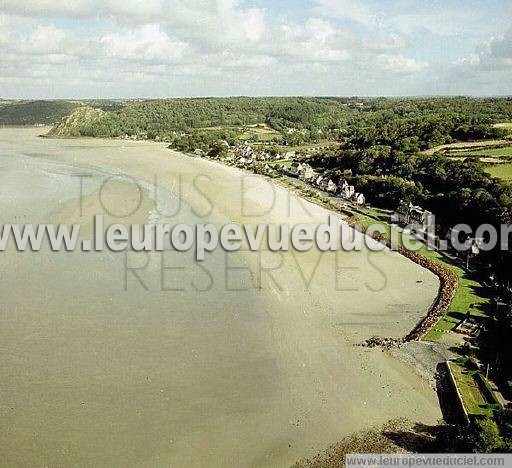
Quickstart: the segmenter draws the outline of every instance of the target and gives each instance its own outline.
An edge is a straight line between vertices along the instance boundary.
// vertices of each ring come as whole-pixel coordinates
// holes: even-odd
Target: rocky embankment
[[[456,275],[453,271],[439,263],[419,253],[407,249],[399,245],[396,249],[399,253],[419,265],[431,271],[439,278],[440,282],[439,292],[435,301],[427,315],[404,339],[404,341],[414,341],[421,340],[437,323],[447,310],[458,288],[458,280]],[[391,248],[391,240],[379,233],[374,233],[372,236],[375,240]],[[356,223],[356,222],[347,221],[356,229],[364,233],[364,228]],[[391,347],[386,342],[384,347]]]

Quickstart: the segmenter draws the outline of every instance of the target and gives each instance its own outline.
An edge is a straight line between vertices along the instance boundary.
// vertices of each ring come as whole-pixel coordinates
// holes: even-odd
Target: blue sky
[[[504,0],[283,0],[279,1],[259,0],[103,0],[2,0],[0,7],[0,96],[10,98],[91,98],[244,95],[430,95],[435,94],[510,95],[512,78],[512,2]]]

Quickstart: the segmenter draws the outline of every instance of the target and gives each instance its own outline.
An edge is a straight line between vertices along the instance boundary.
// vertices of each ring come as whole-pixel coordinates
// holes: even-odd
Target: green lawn
[[[500,157],[508,158],[508,157],[512,158],[512,146],[507,146],[507,147],[487,149],[480,149],[475,151],[463,152],[460,153],[456,152],[450,153],[450,156],[472,156],[487,157],[491,157],[502,158]]]
[[[441,338],[444,332],[452,330],[455,326],[469,310],[472,316],[483,317],[486,315],[485,309],[490,299],[482,296],[483,287],[479,282],[469,276],[467,272],[455,264],[449,259],[434,251],[430,251],[425,247],[420,250],[420,252],[449,268],[457,275],[458,281],[458,288],[450,305],[444,316],[429,332],[424,339],[428,341],[436,341]]]
[[[502,122],[504,123],[500,123],[493,125],[497,128],[505,129],[509,131],[509,133],[512,133],[512,122]]]
[[[505,164],[500,164],[487,166],[484,170],[492,176],[505,180],[512,180],[512,163],[507,163]]]
[[[252,126],[246,127],[246,131],[242,134],[241,138],[258,142],[265,142],[277,140],[281,139],[281,134],[264,124],[257,126]]]
[[[243,140],[248,140],[252,142],[267,142],[281,139],[281,134],[277,131],[264,124],[257,124],[243,127],[239,126],[224,126],[202,127],[196,130],[207,132],[216,132],[225,130],[229,130],[241,133],[239,138]]]
[[[478,385],[474,375],[480,371],[472,370],[468,370],[462,363],[451,361],[449,364],[462,397],[465,407],[469,414],[478,415],[492,416],[492,406],[487,402]]]

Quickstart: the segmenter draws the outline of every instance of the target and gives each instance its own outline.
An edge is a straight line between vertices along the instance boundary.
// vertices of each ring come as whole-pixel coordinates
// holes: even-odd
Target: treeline
[[[149,139],[174,140],[177,133],[193,134],[212,128],[233,129],[251,125],[265,123],[275,130],[282,133],[289,144],[332,136],[340,126],[345,127],[350,116],[355,116],[355,110],[335,99],[305,98],[254,98],[240,97],[230,98],[174,99],[133,102],[116,111],[110,113],[102,119],[87,125],[81,130],[84,136],[118,137],[126,135]],[[301,132],[290,131],[299,129]]]
[[[283,144],[296,145],[322,140],[337,140],[345,142],[349,148],[358,149],[381,145],[389,146],[393,149],[410,153],[453,141],[463,141],[500,136],[503,131],[496,128],[492,124],[512,118],[512,100],[505,98],[481,99],[459,98],[430,98],[426,99],[400,98],[328,98],[276,97],[260,98],[238,97],[234,98],[212,98],[174,99],[118,102],[108,108],[108,100],[101,103],[89,102],[88,104],[109,111],[103,118],[86,124],[79,130],[84,136],[117,137],[125,135],[148,139],[173,140],[177,133],[192,134],[213,128],[234,130],[246,126],[265,123],[271,128],[281,133]]]
[[[341,174],[351,173],[352,181],[364,194],[371,205],[392,209],[396,208],[400,200],[409,201],[435,213],[439,234],[444,237],[452,227],[460,223],[468,224],[474,231],[483,224],[491,224],[500,232],[500,224],[512,224],[512,189],[510,184],[494,178],[487,174],[478,160],[452,160],[439,153],[432,155],[416,152],[411,153],[395,149],[392,145],[377,145],[371,146],[361,143],[357,145],[352,145],[311,160],[313,167],[326,167],[334,169]],[[477,261],[481,263],[481,271],[485,271],[487,276],[493,273],[505,282],[512,280],[512,273],[509,267],[511,258],[510,253],[496,249],[481,254]],[[349,141],[353,142],[352,135],[349,133]]]
[[[72,101],[70,100],[18,100],[14,101],[0,100],[0,125],[16,125],[20,126],[27,125],[52,125],[56,124],[64,118],[68,116],[76,109],[85,106],[101,109],[105,111],[117,111],[125,106],[125,101],[103,100]]]
[[[52,125],[71,113],[75,109],[79,106],[79,103],[67,101],[41,101],[0,101],[0,125],[35,125],[39,124]]]

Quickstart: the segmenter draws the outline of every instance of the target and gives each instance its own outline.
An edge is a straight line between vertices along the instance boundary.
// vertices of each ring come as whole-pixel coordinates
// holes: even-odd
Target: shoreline
[[[294,417],[299,416],[291,429],[285,428],[293,446],[293,453],[310,452],[309,446],[320,450],[350,433],[377,426],[390,419],[407,414],[412,420],[432,423],[441,417],[436,396],[429,381],[412,366],[390,354],[357,346],[360,341],[375,332],[393,335],[398,326],[400,333],[406,333],[412,322],[423,316],[424,307],[431,306],[439,285],[434,275],[428,274],[411,262],[404,262],[399,252],[387,252],[380,257],[385,266],[397,266],[404,275],[390,277],[390,288],[381,297],[388,297],[380,308],[381,298],[362,297],[360,293],[343,293],[341,299],[346,300],[347,308],[334,300],[334,291],[329,292],[325,279],[315,285],[311,293],[304,294],[300,287],[292,287],[298,297],[283,295],[269,290],[268,312],[270,316],[269,328],[275,338],[268,344],[279,347],[271,352],[277,357],[282,381],[290,395],[276,407],[285,416],[288,412],[287,405],[292,405]],[[252,175],[248,182],[248,200],[263,198],[261,206],[265,206],[266,194],[259,192],[270,182],[280,190],[275,192],[282,203],[292,194],[293,207],[306,206],[312,213],[312,223],[324,217],[326,210],[332,212],[336,207],[328,206],[319,198],[306,196],[284,180],[255,177],[255,173],[207,159],[191,158],[185,154],[171,151],[163,144],[148,142],[144,145],[133,144],[124,146],[121,141],[89,139],[85,150],[75,139],[67,139],[75,141],[73,145],[59,144],[64,150],[50,157],[126,174],[149,182],[155,173],[164,188],[172,186],[174,178],[183,173],[186,180],[193,173],[212,175],[214,181],[209,188],[217,210],[223,216],[231,216],[236,208],[228,206],[236,203],[238,174]],[[362,268],[359,281],[374,281],[376,272],[367,266],[366,256],[348,256]],[[383,306],[394,301],[418,305],[398,313]],[[292,223],[301,222],[304,211],[294,212]],[[278,456],[287,457],[288,443],[279,448]],[[152,158],[145,160],[140,149],[142,145]],[[284,207],[279,205],[273,217],[284,213]],[[417,290],[422,299],[411,293],[411,288]],[[416,279],[425,279],[425,285],[418,285]],[[314,266],[312,262],[305,264],[309,270]],[[333,212],[338,217],[345,219],[339,212]],[[195,164],[190,164],[189,159],[197,159]],[[396,411],[399,401],[403,405]],[[193,203],[197,200],[186,198]]]
[[[183,152],[164,146],[170,152],[174,152],[191,159],[196,159],[241,173],[259,177],[281,188],[306,201],[310,202],[336,216],[355,230],[372,239],[434,274],[440,282],[438,291],[427,312],[409,332],[399,339],[376,336],[377,340],[368,347],[379,347],[385,350],[398,347],[405,343],[413,341],[421,342],[442,318],[444,314],[448,309],[457,289],[458,282],[455,273],[448,268],[419,253],[406,249],[399,245],[392,248],[390,239],[384,235],[375,232],[370,237],[362,224],[358,222],[357,216],[352,213],[324,192],[316,188],[308,186],[307,190],[298,186],[283,176],[272,177],[214,159],[205,157],[198,157],[191,153]],[[134,140],[121,138],[71,137],[44,134],[38,136],[45,139],[67,140],[110,141],[124,142],[149,145],[167,145],[167,142],[159,142],[152,140]],[[424,368],[418,374],[424,378],[426,373]],[[369,339],[360,344],[364,346],[368,346]],[[375,224],[383,222],[375,220]],[[421,365],[420,360],[416,361]]]
[[[440,282],[438,291],[427,312],[410,331],[401,338],[390,338],[378,336],[371,345],[367,345],[373,338],[367,340],[360,345],[371,347],[378,347],[388,351],[392,348],[396,348],[407,342],[421,342],[442,318],[444,314],[448,309],[457,289],[457,277],[451,270],[423,255],[399,246],[392,248],[390,239],[384,235],[376,232],[370,237],[362,224],[358,222],[357,216],[352,213],[323,191],[308,186],[309,193],[303,188],[298,186],[283,176],[273,177],[235,166],[216,159],[195,156],[191,153],[178,151],[167,146],[167,142],[159,142],[152,140],[133,140],[121,138],[71,137],[44,134],[39,136],[40,138],[62,140],[114,141],[148,145],[163,145],[166,150],[180,154],[185,157],[198,160],[233,170],[240,173],[259,177],[281,188],[306,201],[310,202],[334,215],[357,231],[369,237],[421,267],[433,273],[438,278]],[[422,369],[418,374],[424,379],[429,372]],[[434,375],[425,380],[432,382]],[[383,223],[376,219],[374,223]],[[417,363],[421,366],[421,362],[417,359]]]
[[[430,271],[436,275],[440,282],[439,291],[426,314],[413,329],[403,337],[403,342],[416,341],[421,341],[443,316],[449,307],[457,289],[458,283],[456,275],[449,269],[425,256],[416,252],[406,249],[399,245],[392,248],[391,241],[388,237],[376,232],[370,237],[364,227],[355,220],[351,220],[354,216],[342,208],[330,197],[320,190],[311,187],[310,190],[316,193],[319,197],[313,197],[300,188],[289,182],[283,176],[272,177],[222,162],[218,160],[207,158],[201,158],[188,153],[181,152],[168,148],[170,151],[174,151],[191,158],[198,159],[234,169],[244,173],[259,176],[270,182],[291,192],[295,195],[320,207],[337,216],[351,227],[385,246],[389,249],[398,253],[421,267]],[[337,209],[342,211],[335,211]]]

